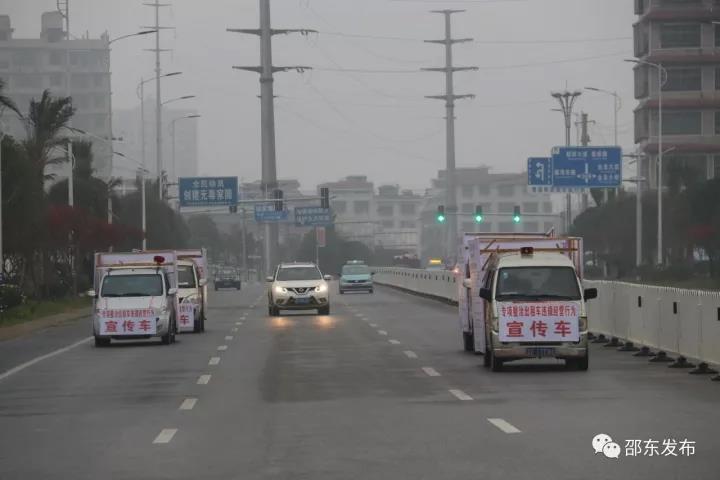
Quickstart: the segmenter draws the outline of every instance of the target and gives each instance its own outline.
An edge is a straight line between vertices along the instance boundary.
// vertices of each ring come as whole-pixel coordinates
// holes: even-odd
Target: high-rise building
[[[651,188],[657,188],[657,165],[659,122],[659,101],[662,96],[662,134],[663,154],[663,185],[682,185],[693,180],[720,177],[720,52],[720,26],[714,23],[720,19],[718,0],[635,0],[634,5],[638,20],[634,27],[634,53],[639,63],[634,67],[635,83],[635,97],[639,102],[635,112],[635,140],[648,161],[644,161],[641,175],[649,179]]]
[[[90,137],[85,139],[93,142],[95,169],[100,176],[108,176],[111,157],[111,97],[109,51],[109,39],[106,33],[98,39],[83,38],[67,40],[63,19],[59,12],[47,12],[42,15],[39,38],[14,38],[10,16],[0,14],[0,76],[6,84],[5,94],[12,99],[23,113],[27,112],[31,99],[39,99],[47,88],[54,96],[65,96],[70,92],[76,112],[71,125],[103,140]],[[20,121],[5,114],[6,132],[18,138],[24,138],[25,131]],[[62,165],[57,173],[62,176],[67,174]],[[69,90],[66,85],[69,77]]]

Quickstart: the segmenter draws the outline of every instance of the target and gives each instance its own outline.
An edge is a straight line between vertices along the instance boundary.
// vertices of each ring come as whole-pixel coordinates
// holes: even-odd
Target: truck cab
[[[545,249],[528,246],[515,251],[494,253],[488,260],[479,294],[485,302],[484,317],[486,340],[485,359],[494,372],[501,370],[505,362],[529,358],[551,358],[564,359],[568,366],[587,371],[589,362],[588,347],[588,323],[585,302],[597,296],[596,289],[583,289],[574,261],[557,249]]]

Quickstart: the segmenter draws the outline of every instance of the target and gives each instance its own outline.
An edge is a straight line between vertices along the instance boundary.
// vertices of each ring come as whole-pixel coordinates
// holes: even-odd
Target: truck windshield
[[[193,266],[178,266],[178,286],[181,288],[195,288],[196,286],[194,271]]]
[[[342,275],[366,275],[370,273],[369,268],[365,265],[355,265],[351,266],[344,266],[342,269]]]
[[[142,274],[138,275],[114,275],[106,276],[103,282],[101,293],[101,297],[139,297],[162,296],[163,292],[163,280],[161,275],[157,274]]]
[[[277,276],[277,281],[292,281],[315,280],[320,280],[322,277],[319,271],[316,267],[291,267],[279,269]]]
[[[513,267],[499,269],[495,298],[499,301],[517,299],[543,299],[580,300],[581,296],[577,279],[574,269],[569,267]]]

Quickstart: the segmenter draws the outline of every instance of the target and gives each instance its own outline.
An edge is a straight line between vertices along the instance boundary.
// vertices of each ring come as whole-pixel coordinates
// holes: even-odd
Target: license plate
[[[308,298],[296,298],[295,301],[296,304],[308,304],[310,301],[310,299]]]
[[[555,357],[555,348],[539,347],[534,347],[532,348],[526,348],[526,355],[529,357],[538,358],[551,357]]]

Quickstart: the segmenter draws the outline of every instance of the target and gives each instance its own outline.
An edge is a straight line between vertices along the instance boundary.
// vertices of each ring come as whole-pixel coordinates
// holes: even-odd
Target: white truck
[[[94,288],[86,293],[93,298],[93,332],[96,347],[108,346],[113,340],[133,340],[160,337],[164,345],[174,343],[177,330],[178,294],[177,259],[174,251],[165,252],[95,253]]]
[[[207,318],[208,292],[207,284],[209,275],[206,249],[188,249],[175,251],[178,261],[178,300],[179,306],[178,327],[180,332],[204,332],[205,324]]]
[[[460,288],[464,289],[465,302],[460,302],[460,320],[465,350],[484,354],[484,365],[500,372],[505,362],[530,358],[563,358],[568,366],[587,371],[589,363],[588,346],[588,323],[585,302],[597,296],[597,289],[582,289],[583,259],[582,239],[570,237],[494,235],[485,233],[467,240],[468,251],[466,264],[459,267]]]

